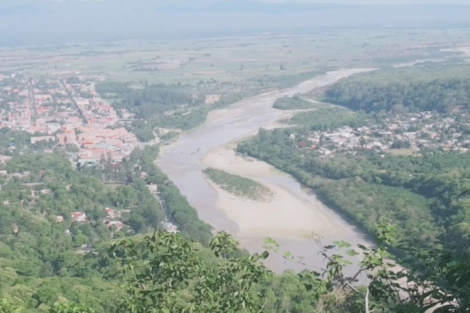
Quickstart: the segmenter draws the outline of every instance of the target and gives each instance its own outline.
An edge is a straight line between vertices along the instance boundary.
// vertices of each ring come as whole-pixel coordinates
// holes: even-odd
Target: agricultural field
[[[267,84],[294,80],[297,74],[351,67],[381,67],[393,64],[407,64],[421,59],[439,60],[463,55],[463,51],[454,42],[470,41],[470,35],[462,30],[429,30],[415,31],[388,29],[381,30],[353,30],[321,31],[309,34],[287,35],[264,34],[256,36],[177,40],[171,41],[148,41],[107,43],[95,44],[73,43],[63,46],[20,47],[0,49],[0,72],[19,71],[33,77],[72,71],[93,75],[98,75],[113,81],[124,82],[133,82],[137,85],[144,83],[176,83],[196,85],[215,81],[220,82],[263,81]]]

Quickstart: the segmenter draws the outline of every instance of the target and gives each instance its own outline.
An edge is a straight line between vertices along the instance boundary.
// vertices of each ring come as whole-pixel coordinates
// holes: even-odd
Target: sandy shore
[[[208,115],[205,123],[209,123],[215,121],[219,119],[225,118],[236,114],[240,111],[240,109],[234,108],[230,108],[228,109],[222,109],[210,111]]]
[[[266,181],[265,177],[280,177],[288,175],[263,162],[252,158],[248,158],[237,155],[234,149],[235,143],[209,151],[200,161],[205,166],[219,169],[234,174],[256,180],[270,189],[274,195],[273,200],[268,202],[258,201],[251,201],[239,198],[227,192],[208,180],[207,181],[217,194],[217,207],[239,226],[239,236],[276,237],[283,237],[304,239],[310,238],[314,235],[327,236],[332,234],[340,235],[344,229],[335,224],[330,222],[330,218],[324,211],[324,206],[321,202],[310,199],[303,199],[294,193],[275,183]]]
[[[205,179],[217,195],[217,207],[223,211],[226,215],[238,225],[239,229],[238,238],[243,241],[243,238],[254,238],[279,237],[303,240],[307,239],[311,241],[315,238],[347,237],[350,230],[347,225],[334,222],[331,216],[330,211],[324,204],[314,198],[303,198],[281,186],[260,178],[273,177],[287,177],[287,174],[262,161],[253,158],[240,156],[235,151],[236,145],[240,139],[225,146],[216,148],[208,152],[200,161],[204,166],[216,168],[234,174],[252,179],[262,184],[270,189],[274,195],[273,199],[269,202],[248,200],[237,197],[219,187],[208,179]],[[404,269],[392,260],[386,260],[395,265],[390,269],[396,272]],[[364,240],[360,243],[371,248],[373,244]],[[363,284],[367,283],[367,277],[362,277],[359,281]],[[362,255],[363,251],[353,245],[355,251]],[[276,269],[276,259],[269,268]],[[401,279],[399,283],[405,286],[407,280]]]

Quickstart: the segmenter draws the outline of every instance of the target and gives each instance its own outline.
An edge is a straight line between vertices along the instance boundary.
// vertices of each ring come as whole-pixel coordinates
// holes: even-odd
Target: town
[[[308,149],[322,157],[331,157],[339,155],[355,154],[358,149],[374,150],[378,152],[393,152],[409,154],[417,154],[423,149],[434,149],[446,151],[468,152],[470,147],[470,117],[465,113],[456,112],[448,114],[433,112],[423,112],[419,113],[403,113],[381,119],[379,124],[369,120],[365,126],[353,128],[348,126],[326,131],[313,131],[309,132],[306,140],[301,139],[298,143],[299,148]],[[303,137],[293,132],[289,138],[296,139]]]
[[[104,156],[110,156],[113,162],[119,162],[130,154],[135,148],[143,146],[134,135],[126,129],[118,114],[95,90],[95,83],[101,81],[100,77],[79,76],[73,72],[62,76],[44,79],[31,79],[18,77],[14,74],[7,78],[3,76],[0,89],[0,128],[8,127],[12,130],[26,131],[34,135],[31,139],[31,143],[35,144],[42,141],[55,143],[74,152],[71,159],[81,165],[97,163]],[[123,112],[129,117],[129,112]]]
[[[155,143],[159,139],[146,143],[141,142],[125,126],[134,115],[126,110],[117,111],[96,92],[94,85],[104,79],[100,77],[80,75],[74,71],[39,79],[24,78],[21,74],[0,75],[0,130],[5,129],[30,133],[30,145],[48,147],[41,152],[52,154],[55,149],[63,150],[75,169],[99,168],[104,167],[103,160],[112,165],[118,166],[136,150]],[[0,172],[1,181],[5,184],[14,179],[18,179],[27,194],[21,205],[28,206],[34,211],[34,204],[41,197],[54,195],[51,190],[44,187],[45,183],[40,181],[46,170],[41,171],[39,177],[34,177],[27,171],[10,173],[2,168]],[[122,214],[130,212],[125,210],[118,211],[109,207],[102,208],[106,213],[102,223],[115,233],[127,228],[122,221]],[[67,221],[83,224],[89,223],[87,215],[84,211],[75,211],[68,216],[56,215],[56,223]],[[0,154],[0,164],[4,164],[12,159],[12,153],[16,148],[16,143],[12,141],[8,146],[8,153]],[[165,220],[162,224],[162,228],[169,232],[177,232],[177,226]],[[147,185],[151,194],[163,205],[156,185]],[[87,244],[76,251],[82,253],[93,251],[92,247]],[[10,206],[9,200],[4,200],[3,205]],[[105,181],[105,183],[116,183],[116,181]],[[69,191],[71,186],[66,186]]]

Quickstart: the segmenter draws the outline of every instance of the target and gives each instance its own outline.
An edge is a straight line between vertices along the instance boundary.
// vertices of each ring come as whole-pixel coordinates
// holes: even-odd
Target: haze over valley
[[[263,312],[317,313],[324,312],[467,312],[470,308],[470,175],[470,31],[468,23],[470,5],[462,1],[298,1],[149,1],[7,0],[0,3],[0,259],[0,312],[102,313]]]

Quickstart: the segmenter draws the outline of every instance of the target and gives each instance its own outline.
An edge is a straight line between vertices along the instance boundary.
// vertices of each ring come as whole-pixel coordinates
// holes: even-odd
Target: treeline
[[[199,105],[202,103],[200,100],[193,98],[190,92],[182,86],[159,84],[145,86],[141,89],[130,88],[128,84],[113,82],[104,82],[96,85],[96,90],[103,98],[114,98],[113,106],[117,108],[124,108],[136,113],[141,118],[149,117],[166,112],[166,111],[178,109],[182,106],[188,106]]]
[[[280,88],[280,89],[292,87],[297,85],[307,80],[312,79],[317,76],[324,74],[330,69],[327,68],[321,68],[316,70],[287,75],[271,76],[273,75],[264,75],[256,79],[256,81],[260,86],[264,86],[272,88]],[[283,66],[282,64],[279,66],[281,70],[285,70],[284,64]]]
[[[0,129],[0,154],[8,156],[13,156],[20,155],[28,151],[42,151],[46,149],[51,149],[56,146],[55,142],[45,141],[41,141],[34,144],[31,143],[31,138],[33,135],[27,132],[23,131],[14,131],[9,128],[5,127]],[[38,133],[33,134],[39,136],[44,136],[44,134]]]
[[[130,130],[135,133],[139,140],[146,142],[155,139],[154,129],[158,127],[171,128],[177,128],[185,130],[192,128],[203,123],[206,119],[207,113],[205,108],[195,108],[201,105],[203,100],[193,97],[190,89],[184,87],[179,85],[172,85],[168,86],[163,84],[148,85],[140,89],[131,88],[127,83],[108,82],[97,84],[96,89],[103,98],[112,99],[112,105],[117,109],[126,109],[136,114],[137,119],[132,124]]]
[[[155,138],[154,131],[156,127],[173,128],[184,130],[189,130],[197,127],[201,125],[205,122],[210,111],[224,108],[254,94],[250,92],[241,92],[222,96],[217,102],[209,106],[193,107],[189,108],[186,110],[173,112],[168,114],[162,114],[154,116],[148,116],[141,120],[134,121],[131,129],[141,141],[147,142]]]
[[[295,95],[291,97],[286,96],[278,99],[274,102],[273,107],[273,108],[283,110],[289,110],[308,109],[317,108],[317,104],[303,99],[303,98],[298,95]]]
[[[422,196],[414,193],[401,186],[385,186],[377,183],[378,177],[373,175],[363,155],[349,158],[327,159],[321,159],[299,148],[298,143],[304,138],[290,139],[291,130],[281,130],[269,131],[261,130],[258,136],[242,143],[238,147],[238,152],[263,160],[292,175],[304,185],[313,189],[322,200],[336,209],[344,213],[368,231],[373,233],[379,221],[385,218],[400,226],[402,239],[416,238],[421,237],[420,243],[426,243],[429,237],[436,238],[439,228],[435,223],[426,199]],[[381,169],[377,169],[375,173],[380,173]]]
[[[140,164],[142,171],[146,173],[145,182],[148,184],[156,184],[164,205],[164,209],[170,220],[177,225],[179,229],[185,238],[195,241],[207,246],[211,237],[211,227],[199,219],[197,212],[189,203],[184,195],[182,195],[179,190],[168,178],[154,163],[158,155],[158,148],[154,147],[148,147],[144,150],[135,150],[131,155],[129,162],[131,164]]]
[[[14,131],[9,128],[5,127],[0,129],[0,150],[3,155],[8,155],[16,152],[10,149],[8,149],[14,147],[14,150],[21,150],[25,147],[29,146],[30,142],[31,134],[27,132],[21,131]]]
[[[406,69],[387,69],[369,73],[357,75],[341,80],[325,92],[325,100],[329,102],[342,105],[353,110],[362,110],[369,112],[399,110],[408,110],[412,112],[428,111],[449,112],[459,108],[470,108],[470,94],[468,90],[470,86],[470,76],[469,72],[470,66],[463,65],[458,67],[454,66],[434,65],[416,65]]]
[[[357,113],[338,107],[328,107],[313,111],[300,113],[295,115],[287,121],[288,123],[296,126],[304,132],[313,131],[320,131],[333,130],[340,127],[347,126],[355,128],[363,126],[370,122],[373,118],[362,113]]]

